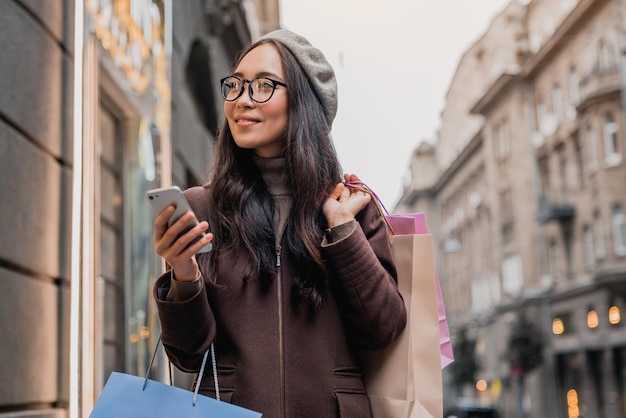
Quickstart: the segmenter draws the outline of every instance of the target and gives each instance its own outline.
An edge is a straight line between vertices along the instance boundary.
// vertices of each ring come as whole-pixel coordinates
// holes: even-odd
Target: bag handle
[[[344,183],[349,188],[362,191],[371,195],[374,202],[380,214],[385,222],[391,236],[396,234],[392,227],[387,218],[389,215],[388,211],[377,194],[368,186],[364,182],[360,181],[348,181]]]
[[[195,387],[192,402],[192,406],[196,406],[197,397],[204,372],[209,352],[211,353],[212,366],[214,383],[216,395],[216,399],[219,401],[220,399],[218,377],[214,343],[212,342],[209,348],[205,351]],[[142,389],[144,392],[149,378],[149,374],[158,351],[159,346],[162,342],[160,336],[159,337],[152,356],[146,371],[146,375]],[[170,366],[170,382],[172,381],[171,376],[171,363]]]

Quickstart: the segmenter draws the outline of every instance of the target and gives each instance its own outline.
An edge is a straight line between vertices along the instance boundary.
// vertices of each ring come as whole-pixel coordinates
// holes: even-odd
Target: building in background
[[[626,45],[626,3],[622,0],[531,0],[523,4],[513,1],[494,19],[485,34],[463,54],[449,88],[436,144],[419,144],[410,163],[410,179],[394,212],[425,211],[437,242],[438,267],[453,340],[466,332],[474,345],[473,355],[479,366],[472,383],[457,391],[453,366],[445,371],[447,404],[458,402],[457,394],[497,405],[506,416],[549,417],[623,417],[626,412],[626,334],[621,316],[626,306],[626,175],[624,121],[626,117],[626,62],[623,52]],[[541,342],[541,346],[525,346],[533,338]],[[515,327],[523,318],[529,322],[525,328]],[[518,352],[533,364],[519,362]]]
[[[151,283],[163,269],[152,247],[152,216],[144,195],[148,189],[174,183],[183,188],[201,183],[210,164],[221,104],[217,82],[230,68],[237,52],[254,38],[278,26],[277,1],[195,0],[6,0],[0,2],[0,201],[0,229],[4,237],[0,246],[0,417],[85,417],[111,371],[115,370],[144,375],[159,330],[150,290]]]

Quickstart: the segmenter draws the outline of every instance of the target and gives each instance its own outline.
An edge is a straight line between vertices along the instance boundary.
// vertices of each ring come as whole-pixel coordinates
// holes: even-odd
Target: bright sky
[[[445,95],[462,54],[485,32],[492,18],[508,4],[508,0],[281,0],[281,25],[308,38],[314,46],[322,50],[335,70],[339,88],[339,110],[333,126],[333,137],[344,171],[359,175],[379,196],[388,210],[392,211],[402,192],[403,177],[407,174],[411,153],[423,139],[433,140],[440,123],[439,115],[444,106]]]

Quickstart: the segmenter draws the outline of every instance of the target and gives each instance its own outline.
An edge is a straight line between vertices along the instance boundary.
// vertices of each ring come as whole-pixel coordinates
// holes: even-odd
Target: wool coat
[[[242,280],[248,257],[243,247],[228,251],[217,247],[218,267],[216,285],[208,284],[202,278],[194,292],[183,300],[166,300],[172,278],[171,272],[167,272],[156,281],[154,289],[162,330],[161,338],[169,358],[181,371],[198,372],[204,352],[214,340],[221,399],[263,413],[263,418],[366,418],[372,415],[358,356],[360,349],[378,349],[387,346],[401,333],[406,323],[406,309],[397,287],[397,279],[385,223],[374,204],[370,203],[356,216],[356,225],[336,242],[325,239],[319,244],[330,273],[330,287],[320,306],[316,307],[294,290],[294,267],[290,261],[289,248],[277,247],[277,272],[268,284],[259,280]],[[208,188],[194,187],[184,192],[199,220],[208,220]],[[201,393],[215,397],[211,367],[207,366],[201,385]],[[208,254],[198,254],[197,258],[203,277],[208,277]]]

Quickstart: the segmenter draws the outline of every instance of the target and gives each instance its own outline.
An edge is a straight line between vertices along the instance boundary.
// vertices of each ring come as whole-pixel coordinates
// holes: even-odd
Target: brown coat
[[[405,327],[406,309],[397,288],[395,267],[393,263],[385,224],[372,202],[357,217],[358,225],[348,236],[334,243],[323,240],[322,251],[331,272],[332,289],[317,310],[292,291],[292,268],[286,255],[287,247],[281,251],[279,272],[266,290],[257,279],[245,282],[241,279],[247,258],[243,250],[219,253],[218,287],[199,285],[199,291],[183,302],[165,301],[172,277],[169,272],[160,277],[154,287],[162,329],[162,340],[170,358],[177,367],[187,371],[197,371],[204,352],[215,338],[221,399],[261,412],[265,418],[363,418],[372,417],[358,358],[358,348],[381,348],[393,341]],[[207,219],[206,188],[192,188],[185,192],[198,219]],[[212,376],[208,365],[200,392],[214,397]],[[203,254],[197,256],[201,271],[207,270],[207,256]]]

